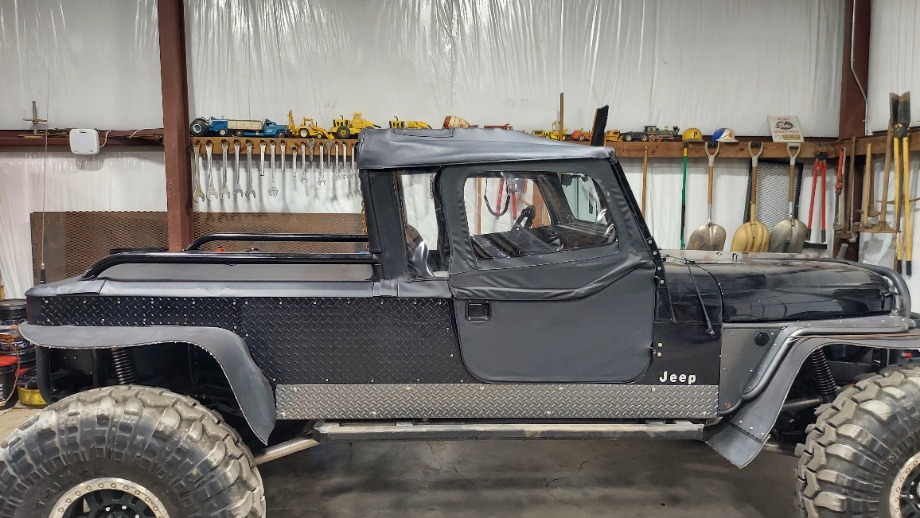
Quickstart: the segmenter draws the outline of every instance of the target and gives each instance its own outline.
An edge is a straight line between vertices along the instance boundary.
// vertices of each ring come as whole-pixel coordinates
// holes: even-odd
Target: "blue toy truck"
[[[192,136],[221,136],[272,137],[283,138],[288,136],[288,127],[266,119],[262,120],[240,120],[211,117],[207,119],[201,118],[194,119],[190,125],[190,132]]]

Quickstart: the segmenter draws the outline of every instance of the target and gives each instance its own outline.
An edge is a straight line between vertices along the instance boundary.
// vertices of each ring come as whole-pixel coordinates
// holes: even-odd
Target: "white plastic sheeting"
[[[4,94],[0,107],[0,129],[31,127],[21,119],[32,117],[31,102],[37,100],[40,118],[48,118],[50,100],[50,128],[85,127],[111,129],[136,129],[162,126],[156,0],[123,1],[115,0],[93,0],[89,2],[0,0],[0,91]]]
[[[195,115],[283,119],[288,110],[330,125],[332,117],[357,111],[384,127],[392,116],[439,125],[446,114],[461,115],[475,124],[511,124],[517,129],[548,129],[557,116],[559,92],[566,92],[566,128],[590,127],[595,107],[611,105],[610,126],[632,131],[648,124],[696,126],[708,133],[720,126],[730,126],[740,134],[767,134],[767,114],[798,114],[809,136],[833,136],[837,134],[843,13],[841,2],[691,0],[679,2],[525,0],[375,1],[251,2],[188,2],[187,12],[191,102]]]
[[[886,0],[872,2],[870,37],[870,51],[868,97],[869,102],[868,125],[870,131],[886,131],[889,118],[889,93],[894,92],[900,94],[909,90],[920,95],[920,31],[920,3],[913,0]],[[920,100],[915,97],[911,120],[911,127],[920,124]]]
[[[186,7],[191,116],[220,116],[284,120],[287,112],[314,118],[328,128],[334,116],[358,111],[384,127],[392,116],[439,125],[446,114],[462,115],[476,124],[512,124],[518,129],[548,129],[557,116],[559,91],[566,92],[566,128],[589,128],[595,107],[611,105],[610,127],[633,131],[647,124],[697,126],[707,133],[724,124],[743,134],[767,134],[767,114],[798,114],[808,136],[836,135],[842,46],[843,5],[840,1],[756,0],[617,1],[509,0],[384,1],[282,0],[270,1],[187,1]],[[161,126],[156,1],[95,0],[83,2],[0,0],[0,89],[7,98],[0,107],[0,128],[27,128],[32,98],[54,127],[140,128]],[[103,164],[96,170],[82,169],[70,154],[56,151],[48,157],[44,210],[164,210],[165,202],[162,154],[149,151],[117,151],[107,147],[94,161]],[[21,295],[31,282],[28,213],[41,209],[39,152],[0,153],[0,272],[10,295]],[[232,211],[358,211],[359,200],[331,180],[324,187],[282,184],[279,198],[265,197],[266,183],[260,184],[258,199],[211,202],[196,209]],[[679,246],[680,159],[651,159],[648,219],[661,246]],[[717,159],[714,219],[732,233],[741,222],[748,161]],[[688,189],[688,232],[705,222],[705,160],[692,159]],[[624,165],[638,197],[641,161],[626,160]],[[50,113],[47,104],[50,63]]]

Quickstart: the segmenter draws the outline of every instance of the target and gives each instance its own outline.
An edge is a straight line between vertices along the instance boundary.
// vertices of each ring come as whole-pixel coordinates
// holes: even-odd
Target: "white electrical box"
[[[70,145],[72,153],[80,155],[95,155],[99,153],[99,138],[98,131],[94,129],[71,129],[69,136]]]

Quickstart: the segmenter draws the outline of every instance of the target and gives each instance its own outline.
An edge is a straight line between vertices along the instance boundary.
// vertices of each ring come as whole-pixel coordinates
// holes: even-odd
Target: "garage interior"
[[[361,133],[381,128],[401,132],[472,127],[517,132],[580,146],[601,145],[615,150],[648,228],[661,250],[713,250],[726,259],[744,252],[792,252],[810,258],[834,258],[896,269],[915,294],[920,286],[911,266],[920,163],[920,141],[908,94],[920,88],[920,5],[910,0],[738,0],[636,1],[492,0],[400,1],[250,0],[28,1],[0,0],[0,298],[0,441],[45,406],[35,377],[34,350],[15,331],[26,318],[26,290],[81,275],[109,254],[195,250],[235,253],[254,250],[279,254],[367,254],[367,222],[356,150]],[[298,453],[260,467],[269,515],[368,516],[533,516],[556,512],[566,516],[794,516],[795,458],[776,448],[741,471],[697,441],[500,441],[342,442]],[[474,224],[480,233],[532,205],[542,214],[541,200],[512,182],[479,180],[475,192],[495,218],[479,216]],[[439,242],[428,181],[415,177],[402,186],[406,212],[427,216],[416,230],[427,243]],[[345,235],[359,238],[334,242],[206,238],[217,233]],[[752,226],[758,222],[787,240],[776,245]]]

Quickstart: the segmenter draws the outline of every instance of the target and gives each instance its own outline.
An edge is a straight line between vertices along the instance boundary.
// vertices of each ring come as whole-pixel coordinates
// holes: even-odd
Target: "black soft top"
[[[614,156],[613,148],[595,147],[566,143],[538,137],[511,130],[497,129],[458,128],[453,129],[411,130],[398,129],[372,130],[368,129],[361,131],[358,142],[356,162],[360,169],[386,169],[495,162],[506,162],[527,160],[606,159]]]

